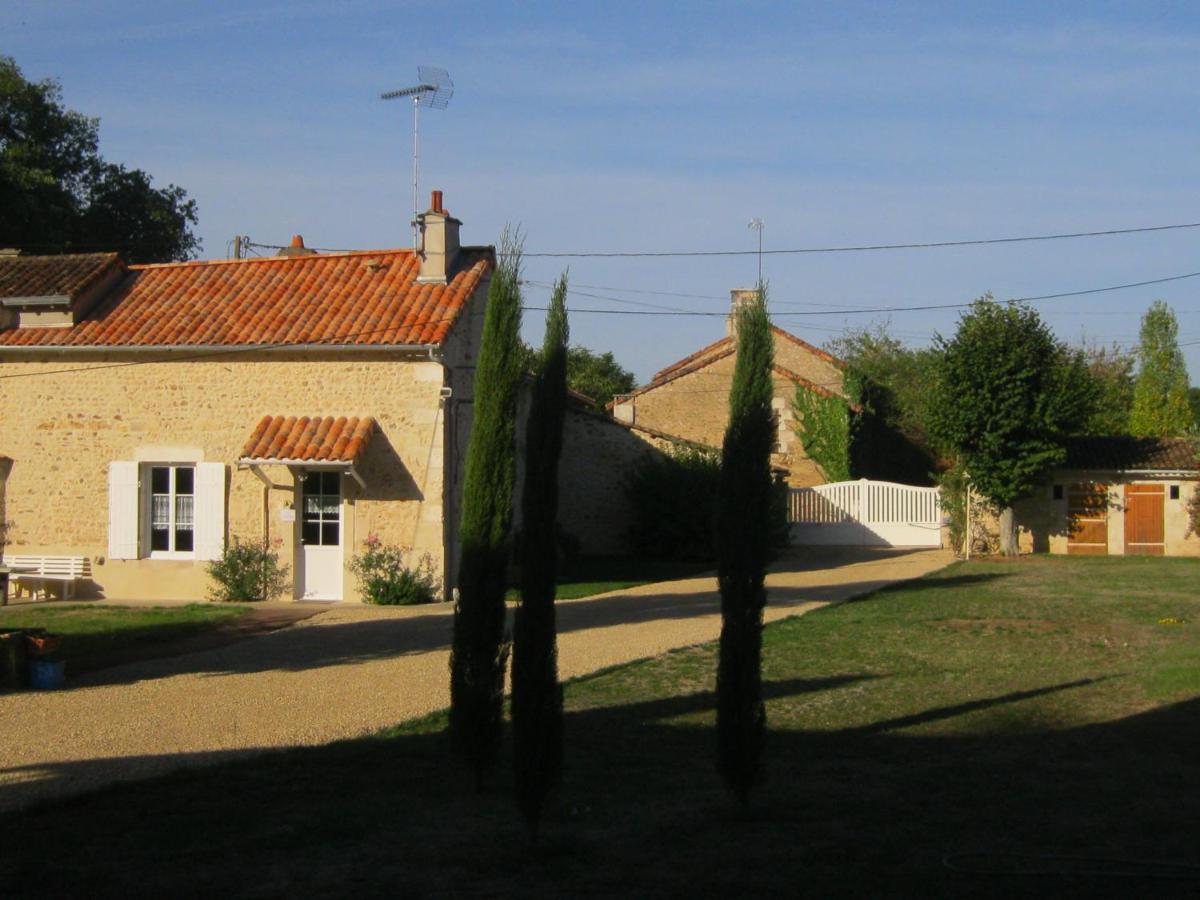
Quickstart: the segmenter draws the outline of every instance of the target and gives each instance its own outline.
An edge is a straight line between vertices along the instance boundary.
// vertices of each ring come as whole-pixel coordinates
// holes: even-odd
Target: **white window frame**
[[[147,462],[140,465],[139,516],[140,523],[139,532],[140,554],[141,558],[156,559],[196,560],[197,528],[197,507],[198,475],[196,463],[162,462]],[[192,526],[193,549],[184,551],[151,549],[152,532],[152,505],[153,501],[152,472],[156,467],[169,469],[169,523],[168,532],[172,548],[175,542],[176,520],[176,471],[183,468],[191,469],[193,482],[191,495],[193,499]]]

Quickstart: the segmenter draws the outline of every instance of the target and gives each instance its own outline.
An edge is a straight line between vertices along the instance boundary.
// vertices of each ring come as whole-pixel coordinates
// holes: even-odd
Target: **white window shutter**
[[[110,559],[137,559],[139,554],[138,527],[139,495],[139,465],[134,461],[114,461],[109,464],[109,498],[108,555]]]
[[[195,495],[195,557],[199,560],[215,560],[221,557],[224,547],[225,525],[225,467],[223,463],[205,462],[196,464]]]

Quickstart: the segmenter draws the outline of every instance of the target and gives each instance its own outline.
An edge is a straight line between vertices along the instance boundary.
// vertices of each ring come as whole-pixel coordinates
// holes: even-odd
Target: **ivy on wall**
[[[841,397],[824,395],[798,384],[793,401],[793,409],[797,419],[796,432],[806,453],[821,469],[829,482],[848,481],[852,476],[852,449],[853,415],[847,401]]]

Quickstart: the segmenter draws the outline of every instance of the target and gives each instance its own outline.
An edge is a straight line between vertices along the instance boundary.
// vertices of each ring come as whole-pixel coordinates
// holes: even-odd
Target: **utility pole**
[[[233,242],[233,257],[235,260],[239,260],[243,258],[243,249],[242,245],[243,237],[240,235],[235,235]]]

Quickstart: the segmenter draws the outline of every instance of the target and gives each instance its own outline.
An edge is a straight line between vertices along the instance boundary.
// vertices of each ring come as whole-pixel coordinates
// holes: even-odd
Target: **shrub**
[[[287,566],[282,564],[274,547],[281,543],[277,540],[271,546],[266,543],[244,543],[235,537],[224,549],[220,559],[210,562],[207,567],[208,573],[217,584],[209,591],[211,599],[222,602],[261,601],[274,598],[285,592],[290,586]]]
[[[370,535],[364,543],[364,552],[352,558],[349,568],[358,577],[364,601],[375,605],[408,605],[434,602],[437,598],[437,586],[432,559],[424,553],[413,567],[406,565],[406,551],[398,546],[383,544],[376,535]]]
[[[646,457],[633,470],[625,486],[632,510],[632,524],[628,538],[632,552],[641,558],[710,561],[716,560],[715,521],[721,462],[717,451],[693,445],[679,445],[664,454]],[[771,547],[782,547],[788,542],[787,503],[789,486],[777,479],[773,484],[769,523]]]

